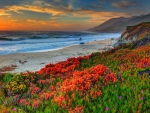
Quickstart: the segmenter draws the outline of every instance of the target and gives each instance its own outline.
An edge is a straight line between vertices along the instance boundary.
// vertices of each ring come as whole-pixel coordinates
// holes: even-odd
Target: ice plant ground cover
[[[130,48],[130,46],[118,46],[117,48],[101,53],[95,53],[88,56],[81,57],[75,58],[70,58],[65,61],[54,64],[47,65],[43,68],[37,72],[31,72],[16,74],[6,74],[3,76],[1,76],[0,89],[0,109],[2,113],[4,112],[33,113],[83,113],[81,112],[90,113],[106,113],[104,112],[113,113],[146,113],[150,112],[150,45],[148,45],[137,47],[139,48]]]

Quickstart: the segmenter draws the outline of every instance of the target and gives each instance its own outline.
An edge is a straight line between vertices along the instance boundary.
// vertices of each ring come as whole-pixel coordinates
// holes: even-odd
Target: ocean
[[[92,41],[101,40],[109,38],[117,38],[122,34],[120,33],[102,33],[84,32],[71,32],[53,31],[14,31],[0,31],[0,55],[9,54],[19,53],[36,52],[50,51],[60,49],[66,47],[83,43],[87,43]]]

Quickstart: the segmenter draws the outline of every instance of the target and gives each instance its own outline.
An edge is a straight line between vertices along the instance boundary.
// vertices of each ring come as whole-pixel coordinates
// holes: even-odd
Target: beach
[[[107,39],[96,41],[91,42],[83,44],[76,45],[67,47],[57,50],[42,52],[41,52],[21,53],[5,55],[1,55],[0,58],[0,69],[1,73],[11,72],[13,73],[17,73],[29,71],[37,71],[44,67],[47,64],[51,63],[55,63],[66,60],[67,58],[74,57],[83,56],[88,55],[95,52],[100,52],[105,51],[110,48],[112,48],[112,45],[117,42],[117,38],[113,38],[115,39]]]

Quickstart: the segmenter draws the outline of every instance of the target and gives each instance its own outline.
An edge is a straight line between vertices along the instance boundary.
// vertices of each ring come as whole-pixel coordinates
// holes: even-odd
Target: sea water
[[[34,52],[50,51],[59,49],[70,46],[75,45],[81,44],[82,43],[86,43],[98,40],[101,40],[109,38],[117,38],[122,34],[118,33],[102,33],[84,32],[71,32],[53,31],[0,31],[0,55],[17,53]]]

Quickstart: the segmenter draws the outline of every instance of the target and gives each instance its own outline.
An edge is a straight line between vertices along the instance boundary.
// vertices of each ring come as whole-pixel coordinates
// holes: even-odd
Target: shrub
[[[14,75],[11,73],[6,73],[3,79],[5,83],[6,82],[7,83],[11,81],[11,80]]]
[[[18,94],[23,93],[26,91],[27,87],[25,82],[24,81],[24,77],[21,75],[14,75],[9,81],[9,83],[5,84],[4,88],[7,93],[4,95],[10,95],[8,96],[12,95],[20,93]]]

